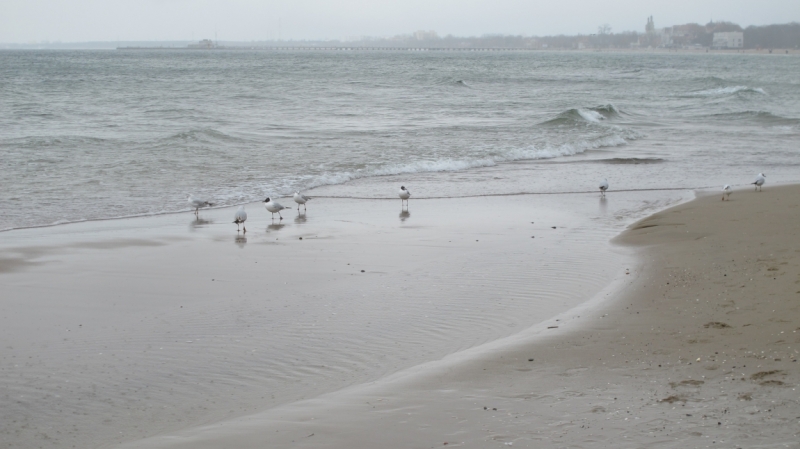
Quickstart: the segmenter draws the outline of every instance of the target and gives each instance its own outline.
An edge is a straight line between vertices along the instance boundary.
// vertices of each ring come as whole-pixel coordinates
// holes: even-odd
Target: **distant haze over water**
[[[438,189],[417,188],[415,197],[504,193],[596,190],[596,181],[608,176],[612,189],[717,186],[748,183],[757,172],[766,172],[769,182],[799,181],[800,158],[800,58],[775,56],[575,53],[446,54],[442,53],[206,52],[0,51],[0,210],[0,229],[187,210],[186,195],[192,193],[228,206],[322,186],[339,185],[352,196],[393,197],[396,186],[349,193],[346,182],[371,178],[377,186],[387,175],[401,175],[413,184],[418,176],[436,174]],[[467,173],[479,177],[485,167],[518,169],[522,163],[527,171],[504,183],[462,183],[455,187],[451,181]],[[586,162],[602,162],[587,169]]]

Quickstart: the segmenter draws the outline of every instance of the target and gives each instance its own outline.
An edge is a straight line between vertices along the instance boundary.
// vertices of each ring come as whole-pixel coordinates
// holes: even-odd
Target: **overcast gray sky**
[[[594,33],[601,24],[609,24],[614,32],[633,30],[643,31],[648,15],[654,15],[656,27],[692,22],[705,23],[711,19],[733,21],[744,26],[800,21],[800,1],[796,0],[615,0],[345,0],[0,0],[0,42],[19,43],[48,40],[68,42],[130,40],[196,40],[213,37],[216,30],[219,40],[261,40],[278,38],[289,39],[338,39],[350,36],[392,36],[422,29],[461,36],[480,35],[490,33],[536,35]]]

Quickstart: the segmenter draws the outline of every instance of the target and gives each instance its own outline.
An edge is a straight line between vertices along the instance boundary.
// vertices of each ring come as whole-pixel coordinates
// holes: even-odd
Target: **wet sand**
[[[390,375],[378,381],[274,408],[258,414],[137,442],[124,447],[172,448],[263,447],[590,447],[793,447],[800,445],[800,399],[798,395],[800,343],[800,186],[782,186],[757,192],[738,190],[724,203],[717,193],[665,210],[634,224],[614,242],[639,251],[639,260],[589,302],[517,334]]]
[[[284,220],[272,222],[261,204],[248,205],[247,235],[236,232],[231,208],[201,211],[199,220],[191,213],[94,222],[0,233],[0,341],[0,447],[107,447],[207,425],[289,408],[305,399],[326,401],[326,395],[425,370],[447,356],[474,357],[474,349],[510,336],[588,301],[613,278],[621,275],[633,251],[608,244],[623,224],[692,195],[687,192],[613,192],[603,201],[598,193],[425,200],[412,199],[409,213],[401,213],[399,200],[314,199],[303,216],[292,210],[283,211]]]

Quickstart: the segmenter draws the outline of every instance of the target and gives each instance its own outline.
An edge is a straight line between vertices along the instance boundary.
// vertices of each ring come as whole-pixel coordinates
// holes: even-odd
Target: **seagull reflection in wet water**
[[[294,222],[299,224],[306,223],[307,220],[306,215],[305,213],[297,213],[299,214],[295,217]]]
[[[269,231],[277,231],[287,225],[280,223],[274,223],[269,225],[268,224],[267,229]]]
[[[403,210],[399,215],[400,221],[403,222],[410,217],[410,212],[407,210]]]
[[[195,229],[204,227],[213,224],[213,220],[202,219],[198,217],[194,220],[192,220],[189,224],[190,229],[195,230]]]
[[[247,242],[247,238],[243,235],[237,235],[234,240],[237,246],[241,247],[239,248],[244,248],[244,247]]]

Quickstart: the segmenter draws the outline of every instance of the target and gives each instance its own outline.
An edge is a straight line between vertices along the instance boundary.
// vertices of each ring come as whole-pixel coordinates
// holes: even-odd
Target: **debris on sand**
[[[658,402],[674,403],[677,402],[684,402],[688,401],[684,398],[680,396],[676,395],[672,395],[666,398],[665,398]]]
[[[676,388],[680,386],[698,386],[704,384],[704,381],[696,380],[684,380],[680,382],[671,382],[670,385],[672,388]]]
[[[768,371],[762,371],[754,374],[750,376],[751,380],[757,380],[765,378],[765,377],[782,373],[782,370],[772,370]]]

